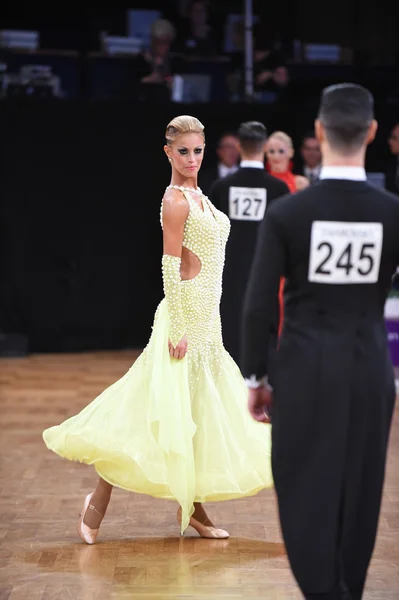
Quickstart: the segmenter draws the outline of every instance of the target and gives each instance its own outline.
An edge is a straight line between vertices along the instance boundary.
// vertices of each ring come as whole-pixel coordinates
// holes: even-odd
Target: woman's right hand
[[[168,343],[169,353],[172,358],[181,359],[186,355],[188,346],[186,335],[183,336],[183,337],[176,346],[175,348],[170,341],[169,339]]]

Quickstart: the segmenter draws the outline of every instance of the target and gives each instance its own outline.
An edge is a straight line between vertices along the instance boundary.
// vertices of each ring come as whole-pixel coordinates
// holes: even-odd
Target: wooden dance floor
[[[96,475],[92,468],[61,459],[46,449],[41,437],[42,430],[76,413],[108,385],[124,374],[135,358],[133,351],[79,355],[51,355],[33,356],[26,359],[0,359],[0,600],[66,600],[151,599],[155,600],[189,598],[213,600],[241,599],[292,600],[301,598],[290,572],[279,530],[274,491],[266,491],[251,499],[208,505],[211,518],[231,532],[230,540],[203,540],[190,528],[183,539],[179,537],[175,504],[115,490],[96,545],[87,547],[77,536],[75,526],[84,498],[96,485]],[[399,600],[399,409],[397,405],[391,440],[386,485],[377,545],[369,575],[365,598],[371,600]]]

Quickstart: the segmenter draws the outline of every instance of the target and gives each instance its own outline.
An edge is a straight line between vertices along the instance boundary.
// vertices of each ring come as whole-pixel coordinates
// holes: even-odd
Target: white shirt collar
[[[242,160],[240,164],[240,168],[254,168],[263,169],[264,171],[265,167],[264,165],[261,161],[253,160]]]
[[[319,174],[321,170],[321,165],[316,165],[316,166],[312,168],[306,165],[304,165],[304,172],[307,173],[313,173],[317,175],[319,175]]]
[[[363,167],[349,166],[323,166],[320,173],[320,179],[342,179],[358,181],[364,181],[367,179],[365,170]]]
[[[234,173],[238,170],[238,166],[236,165],[229,167],[221,163],[219,163],[218,168],[218,173],[220,178],[226,177],[228,175]]]

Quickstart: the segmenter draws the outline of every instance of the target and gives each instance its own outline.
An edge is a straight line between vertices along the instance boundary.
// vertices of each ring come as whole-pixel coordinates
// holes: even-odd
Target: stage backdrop
[[[214,147],[219,135],[248,119],[262,120],[270,130],[283,129],[296,138],[313,123],[315,107],[281,106],[275,109],[259,105],[177,105],[155,106],[120,103],[92,103],[84,101],[7,103],[2,101],[0,115],[0,213],[0,292],[0,330],[25,333],[29,337],[30,351],[49,352],[131,347],[142,347],[148,339],[155,309],[162,296],[162,284],[160,270],[162,243],[159,215],[162,194],[170,179],[169,165],[163,151],[165,125],[177,114],[194,114],[205,123],[207,138],[207,154],[204,167],[215,162]],[[380,170],[386,143],[383,135],[369,152],[370,170]]]

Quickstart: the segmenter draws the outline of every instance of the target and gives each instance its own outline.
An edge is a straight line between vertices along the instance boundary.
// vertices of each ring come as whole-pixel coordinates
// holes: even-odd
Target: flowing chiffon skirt
[[[62,457],[94,466],[99,476],[111,484],[124,489],[160,498],[176,500],[182,508],[182,532],[188,525],[194,502],[221,501],[253,495],[262,489],[273,486],[271,467],[271,426],[255,422],[248,413],[247,404],[248,391],[239,369],[221,343],[210,343],[206,353],[190,352],[181,361],[171,358],[168,351],[169,318],[165,299],[157,308],[151,338],[146,348],[126,374],[105,390],[78,414],[42,433],[47,447]]]

